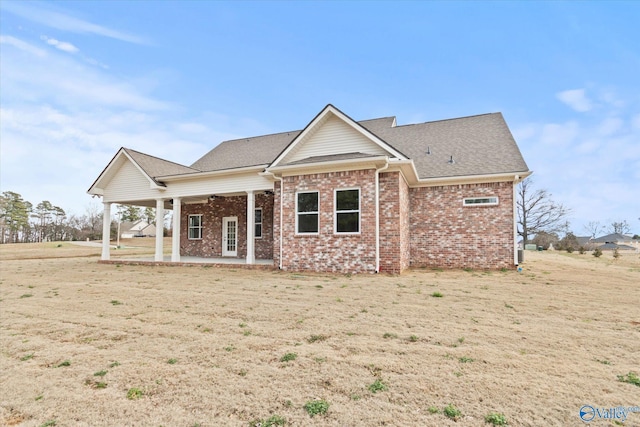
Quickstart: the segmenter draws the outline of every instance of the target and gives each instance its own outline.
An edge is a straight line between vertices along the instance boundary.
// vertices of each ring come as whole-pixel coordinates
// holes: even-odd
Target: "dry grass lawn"
[[[598,260],[590,255],[527,252],[523,272],[410,270],[401,276],[371,275],[353,276],[196,267],[159,267],[97,264],[100,249],[51,243],[39,245],[0,245],[0,424],[27,426],[248,426],[258,420],[283,421],[292,426],[483,426],[488,413],[503,413],[510,426],[580,426],[579,409],[584,403],[599,407],[640,405],[640,387],[617,379],[619,375],[640,374],[640,256],[628,253],[615,262],[608,253]],[[328,412],[311,417],[304,408],[307,402],[321,399],[329,403]],[[640,426],[640,413],[631,413],[624,425]],[[443,412],[448,404],[461,411],[454,421]],[[143,249],[114,251],[112,255],[150,252]],[[592,425],[613,425],[603,420]]]

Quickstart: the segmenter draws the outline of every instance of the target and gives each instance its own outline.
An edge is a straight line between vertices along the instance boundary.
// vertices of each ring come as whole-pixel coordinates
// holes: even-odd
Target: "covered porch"
[[[180,165],[132,150],[121,148],[87,192],[103,198],[103,220],[101,261],[110,261],[110,227],[114,204],[135,206],[155,209],[155,223],[158,229],[156,233],[154,263],[184,263],[183,257],[194,257],[194,263],[199,263],[199,259],[217,260],[216,264],[239,263],[254,265],[258,259],[261,263],[273,259],[273,218],[274,176],[263,173],[266,164],[237,168],[206,171]],[[172,213],[172,232],[170,258],[165,260],[162,226],[167,210]]]
[[[113,263],[147,264],[214,265],[262,266],[273,267],[273,192],[268,190],[216,194],[204,196],[175,197],[171,199],[158,198],[154,200],[111,202],[104,202],[103,221],[103,237],[101,262],[111,263],[111,247],[109,239],[112,208],[114,203],[146,207],[155,206],[155,224],[164,224],[166,211],[172,212],[171,225],[172,232],[170,256],[165,251],[165,240],[159,226],[155,238],[154,257],[119,257]]]

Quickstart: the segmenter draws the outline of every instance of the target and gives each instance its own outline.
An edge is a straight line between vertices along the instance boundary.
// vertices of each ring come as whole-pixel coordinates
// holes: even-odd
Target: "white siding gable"
[[[161,194],[158,190],[150,188],[152,184],[150,180],[133,164],[129,161],[125,161],[119,169],[114,173],[112,178],[105,187],[104,192],[104,202],[115,201],[126,201],[143,200],[156,197]]]
[[[324,122],[318,124],[314,132],[306,136],[304,140],[298,142],[296,147],[279,163],[284,164],[301,160],[311,157],[353,153],[357,152],[375,155],[388,155],[388,152],[339,118],[330,113]]]

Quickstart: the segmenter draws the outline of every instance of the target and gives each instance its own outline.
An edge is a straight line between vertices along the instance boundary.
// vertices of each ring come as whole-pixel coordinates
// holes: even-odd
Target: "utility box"
[[[517,253],[517,257],[518,265],[522,263],[523,263],[524,259],[524,250],[520,249],[518,249]]]

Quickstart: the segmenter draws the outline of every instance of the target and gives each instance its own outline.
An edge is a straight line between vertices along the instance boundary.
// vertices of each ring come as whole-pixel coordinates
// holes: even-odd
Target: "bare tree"
[[[585,231],[589,233],[590,238],[595,238],[603,229],[603,228],[599,221],[591,221],[584,225],[584,227]]]
[[[630,226],[625,219],[622,221],[613,221],[609,226],[609,230],[612,234],[613,233],[625,234],[630,232]]]
[[[566,218],[571,211],[561,203],[557,203],[551,199],[551,194],[545,189],[533,189],[533,180],[530,178],[526,178],[519,185],[516,198],[518,221],[518,233],[523,239],[525,245],[529,242],[529,237],[543,231],[549,233],[556,233],[568,229],[568,222]]]

